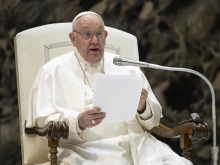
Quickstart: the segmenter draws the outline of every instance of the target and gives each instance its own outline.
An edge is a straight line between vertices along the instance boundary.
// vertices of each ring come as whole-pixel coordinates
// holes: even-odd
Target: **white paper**
[[[94,77],[94,89],[93,106],[95,107],[99,107],[104,112],[106,112],[106,118],[102,121],[105,122],[122,121],[126,121],[133,120],[137,112],[137,110],[140,98],[142,87],[142,81],[136,77],[131,75],[113,75],[99,74],[95,74]]]

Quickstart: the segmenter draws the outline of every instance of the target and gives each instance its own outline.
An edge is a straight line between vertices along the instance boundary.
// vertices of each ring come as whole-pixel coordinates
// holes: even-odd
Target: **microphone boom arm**
[[[216,138],[217,134],[216,113],[215,100],[215,96],[214,89],[211,83],[205,76],[198,72],[194,70],[185,68],[171,67],[167,67],[154,64],[152,64],[144,62],[136,61],[126,58],[119,56],[120,57],[116,57],[113,59],[113,63],[116,65],[123,66],[135,66],[149,68],[158,69],[162,70],[175,71],[188,72],[196,75],[203,79],[207,84],[209,87],[211,92],[212,102],[212,110],[213,128],[213,145],[211,149],[213,164],[213,165],[217,165],[218,159],[218,154],[219,150],[217,146]]]

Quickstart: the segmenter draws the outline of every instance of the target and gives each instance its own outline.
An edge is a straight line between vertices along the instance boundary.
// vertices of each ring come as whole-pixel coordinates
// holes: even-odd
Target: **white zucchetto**
[[[93,14],[99,16],[102,20],[102,17],[98,14],[94,12],[90,11],[85,11],[87,12],[82,12],[80,13],[76,16],[75,17],[72,22],[73,23],[80,17],[87,14]]]

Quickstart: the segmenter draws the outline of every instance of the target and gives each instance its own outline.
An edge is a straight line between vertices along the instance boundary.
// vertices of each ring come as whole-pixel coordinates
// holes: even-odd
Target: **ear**
[[[69,37],[71,41],[73,46],[76,47],[76,41],[75,34],[72,32],[70,32],[69,35]]]
[[[105,29],[105,35],[104,44],[106,44],[106,38],[108,35],[108,33]]]
[[[108,33],[105,29],[105,39],[108,35]]]

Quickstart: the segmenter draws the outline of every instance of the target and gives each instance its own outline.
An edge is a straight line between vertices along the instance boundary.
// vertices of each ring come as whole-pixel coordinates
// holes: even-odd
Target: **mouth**
[[[100,49],[98,48],[90,48],[89,50],[95,53],[100,51]]]

